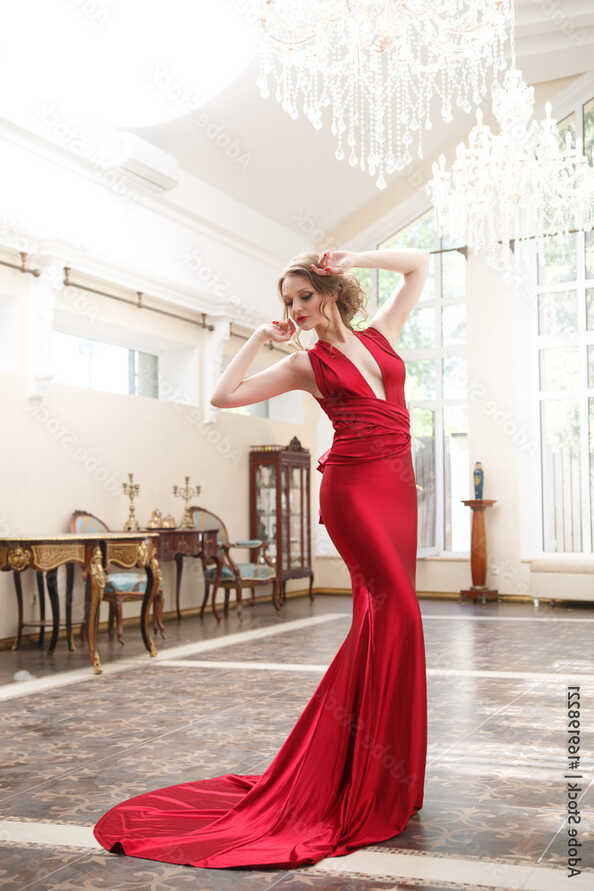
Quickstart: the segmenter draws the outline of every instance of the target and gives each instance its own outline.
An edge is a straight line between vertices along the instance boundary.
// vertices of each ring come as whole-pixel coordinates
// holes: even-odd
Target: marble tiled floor
[[[429,742],[424,805],[400,835],[340,858],[327,858],[312,866],[290,870],[205,870],[107,854],[94,840],[91,829],[98,818],[115,803],[147,790],[227,772],[259,773],[267,767],[295,723],[351,626],[351,598],[318,595],[312,605],[307,598],[291,598],[277,617],[270,603],[247,607],[241,623],[233,611],[218,625],[211,614],[166,623],[166,640],[157,639],[159,657],[150,659],[133,628],[126,627],[126,647],[99,636],[104,675],[93,676],[83,647],[69,654],[62,640],[51,658],[31,644],[18,652],[0,651],[0,889],[199,889],[295,889],[373,891],[402,888],[533,889],[594,888],[594,654],[594,608],[503,603],[478,605],[421,599],[428,668]],[[569,683],[582,686],[582,775],[580,800],[581,876],[567,878],[567,827],[564,821],[566,756],[566,690]],[[19,668],[35,676],[25,683],[13,680]]]

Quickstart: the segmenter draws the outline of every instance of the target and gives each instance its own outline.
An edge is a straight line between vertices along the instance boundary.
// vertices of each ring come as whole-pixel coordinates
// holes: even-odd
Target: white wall
[[[175,191],[156,196],[124,177],[110,178],[26,134],[2,125],[0,129],[0,259],[18,263],[17,249],[29,251],[28,265],[42,269],[38,279],[0,265],[0,386],[2,394],[2,434],[0,438],[0,535],[63,533],[73,509],[87,509],[103,518],[112,529],[121,528],[128,514],[122,485],[131,471],[142,488],[135,508],[140,522],[146,522],[155,507],[181,518],[183,503],[171,493],[173,484],[183,484],[185,474],[202,487],[197,501],[227,519],[232,539],[248,536],[248,449],[254,443],[288,444],[294,435],[314,451],[315,401],[300,393],[279,401],[270,420],[215,410],[207,401],[225,349],[235,352],[244,341],[228,338],[229,322],[250,326],[278,315],[277,277],[286,259],[307,246],[298,236],[183,172]],[[159,354],[162,400],[116,395],[54,381],[51,327]],[[133,301],[141,290],[144,303],[177,312],[215,325],[215,331],[62,285],[63,266],[71,267],[70,279]],[[13,636],[16,629],[16,603],[11,572],[0,574],[0,639]],[[182,594],[182,606],[198,606],[202,598],[202,571],[198,561],[186,561]],[[174,564],[164,564],[165,610],[173,608]],[[26,619],[33,616],[35,590],[33,573],[24,576]],[[252,370],[283,358],[281,352],[264,350]],[[76,572],[75,617],[82,615],[82,589]],[[125,604],[125,615],[138,613],[138,605]],[[288,589],[302,586],[297,579]]]
[[[315,454],[314,430],[316,409],[311,398],[301,392],[292,394],[295,409],[287,419],[264,419],[219,411],[213,424],[202,419],[202,406],[145,397],[130,397],[49,381],[43,399],[27,397],[27,306],[25,298],[30,278],[0,266],[0,317],[14,322],[2,327],[0,353],[6,357],[12,340],[16,356],[9,369],[0,371],[3,422],[0,443],[0,536],[67,532],[71,511],[84,508],[103,518],[111,529],[121,529],[127,517],[128,502],[121,489],[130,471],[142,489],[135,503],[138,520],[145,523],[154,507],[181,519],[184,501],[172,495],[173,484],[183,484],[185,474],[191,475],[191,484],[201,486],[201,493],[191,502],[211,508],[227,522],[232,539],[249,536],[248,446],[262,442],[287,444],[295,434]],[[178,343],[182,356],[203,353],[203,345],[210,335],[180,321],[159,318],[158,342]],[[119,314],[121,332],[127,327],[132,341],[141,321],[145,327],[143,335],[150,346],[149,313],[126,319],[127,308],[96,297],[98,329]],[[0,573],[0,639],[13,636],[16,629],[16,603],[11,572]],[[203,588],[200,561],[185,561],[181,605],[193,608],[201,603]],[[174,608],[175,564],[162,565],[166,611]],[[23,575],[26,617],[33,617],[36,589],[33,573]],[[82,588],[76,571],[75,618],[82,616]],[[279,361],[279,353],[262,351],[263,363]],[[124,615],[138,614],[137,604],[124,604]],[[193,360],[187,367],[190,384],[196,372]],[[64,571],[60,569],[59,576],[63,611]],[[303,586],[297,579],[288,585],[289,591]],[[236,559],[248,559],[248,552],[236,551]],[[163,367],[162,375],[169,385],[169,368]],[[269,585],[260,593],[272,593]]]

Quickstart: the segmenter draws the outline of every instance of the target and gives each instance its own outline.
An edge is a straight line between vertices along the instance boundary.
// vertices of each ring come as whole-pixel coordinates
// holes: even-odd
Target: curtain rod
[[[0,260],[0,265],[15,269],[23,273],[29,273],[36,277],[40,277],[40,270],[28,268],[26,266],[26,261],[28,256],[27,252],[20,251],[19,254],[21,258],[21,265],[13,263],[8,261]]]
[[[144,309],[191,323],[197,326],[211,331],[214,330],[214,325],[210,323],[206,323],[206,313],[201,312],[202,320],[201,323],[195,319],[144,304],[143,299],[144,295],[142,291],[136,291],[137,297],[136,302],[121,297],[102,290],[79,284],[71,281],[70,278],[71,267],[65,266],[64,271],[63,286],[72,287],[112,299],[140,309]]]
[[[448,248],[441,248],[428,251],[429,254],[439,254],[452,251],[456,251],[464,255],[467,260],[468,250],[466,245],[463,246]],[[566,232],[545,233],[542,237],[554,237],[567,234],[574,234],[582,231],[589,232],[594,230],[594,225],[588,229],[571,229]],[[518,239],[513,238],[508,241],[511,251],[515,252],[515,243]],[[534,240],[538,237],[536,235],[524,236],[520,241]],[[500,239],[496,239],[498,244],[502,244],[504,242]]]

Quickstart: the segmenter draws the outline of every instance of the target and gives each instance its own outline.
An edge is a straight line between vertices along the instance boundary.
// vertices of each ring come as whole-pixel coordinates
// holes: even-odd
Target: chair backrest
[[[227,529],[224,523],[220,517],[207,509],[197,506],[191,506],[189,509],[191,514],[198,529],[208,529],[217,528],[217,542],[220,549],[223,544],[229,544],[229,537]]]
[[[70,531],[78,533],[110,532],[109,528],[101,519],[86,511],[80,510],[74,510],[70,519]]]

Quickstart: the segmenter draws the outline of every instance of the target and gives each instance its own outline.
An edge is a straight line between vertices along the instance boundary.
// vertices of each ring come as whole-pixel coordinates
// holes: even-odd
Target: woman
[[[393,346],[426,281],[429,259],[427,251],[404,249],[362,252],[337,251],[295,257],[278,281],[285,319],[258,328],[230,362],[211,397],[211,404],[223,407],[248,405],[296,388],[310,392],[332,420],[335,431],[332,446],[321,458],[320,518],[349,569],[353,594],[352,627],[278,754],[262,775],[227,774],[145,793],[116,805],[97,822],[93,833],[104,848],[137,857],[201,867],[275,866],[284,868],[314,863],[400,834],[423,802],[427,734],[425,655],[422,622],[415,590],[417,503],[410,445],[410,425],[404,397],[405,366]],[[377,311],[365,331],[354,331],[349,322],[363,306],[364,295],[351,267],[377,267],[405,273],[400,289]],[[287,342],[297,330],[315,330],[319,338],[312,349],[296,351],[265,370],[245,378],[246,372],[264,341]]]

